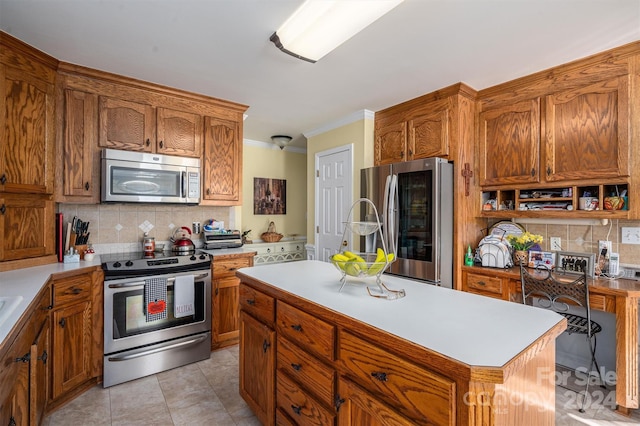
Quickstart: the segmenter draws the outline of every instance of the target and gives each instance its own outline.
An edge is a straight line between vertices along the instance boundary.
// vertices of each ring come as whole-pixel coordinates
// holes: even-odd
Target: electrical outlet
[[[612,251],[612,243],[613,242],[609,241],[600,240],[598,243],[598,256],[602,255],[604,250],[606,249],[606,252],[604,254],[604,258],[608,259]]]
[[[640,227],[621,227],[621,234],[622,238],[621,242],[624,244],[640,244]]]
[[[550,237],[550,250],[553,251],[560,251],[562,250],[561,245],[561,238],[559,237]]]

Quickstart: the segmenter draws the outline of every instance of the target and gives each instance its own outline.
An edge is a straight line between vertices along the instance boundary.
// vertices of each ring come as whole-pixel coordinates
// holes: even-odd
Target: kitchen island
[[[331,264],[318,261],[303,261],[241,269],[237,274],[240,279],[240,393],[264,424],[293,424],[312,419],[321,424],[468,424],[472,425],[555,424],[555,338],[567,327],[564,318],[552,312],[429,285],[421,282],[385,275],[382,280],[391,289],[405,289],[406,297],[393,301],[368,296],[364,282],[353,280],[340,292],[340,274]]]

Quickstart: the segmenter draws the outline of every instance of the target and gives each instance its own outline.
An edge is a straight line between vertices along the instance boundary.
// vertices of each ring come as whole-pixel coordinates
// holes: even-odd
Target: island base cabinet
[[[278,407],[278,411],[286,414],[289,418],[293,419],[293,424],[302,425],[317,425],[330,426],[335,424],[335,413],[324,407],[317,401],[303,390],[285,374],[280,371],[277,374],[277,391],[276,402]]]
[[[404,426],[412,426],[416,423],[404,417],[385,404],[381,402],[363,389],[342,377],[338,382],[338,395],[336,403],[338,407],[338,424],[341,426],[358,426],[362,425],[375,426],[389,426],[393,425]]]
[[[240,394],[263,425],[273,425],[275,418],[275,334],[274,330],[241,310],[240,317]]]

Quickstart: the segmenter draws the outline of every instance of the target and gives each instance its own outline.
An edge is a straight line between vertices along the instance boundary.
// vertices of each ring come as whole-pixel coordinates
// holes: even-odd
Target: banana
[[[353,261],[348,261],[350,262],[347,262],[345,267],[344,269],[347,274],[353,276],[359,276],[359,275],[362,270],[359,263],[357,263]],[[366,269],[366,264],[365,267]]]
[[[332,256],[332,260],[342,271],[343,269],[344,271],[346,262],[349,261],[349,258],[339,253],[337,253]]]

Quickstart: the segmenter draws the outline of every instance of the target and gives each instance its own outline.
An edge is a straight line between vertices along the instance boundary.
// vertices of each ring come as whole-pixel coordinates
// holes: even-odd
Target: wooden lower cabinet
[[[416,424],[400,414],[390,407],[383,403],[368,392],[345,378],[341,378],[338,382],[338,392],[340,399],[336,402],[339,406],[338,415],[338,424],[348,426],[358,426],[362,425],[377,426],[397,425],[410,426]]]
[[[7,337],[7,341],[14,341],[9,344],[7,349],[0,352],[0,425],[39,425],[46,409],[49,378],[49,321],[47,309],[51,302],[50,288],[46,286],[36,298],[33,308],[24,321],[16,327],[17,332]]]
[[[238,343],[239,337],[239,286],[240,280],[235,275],[235,271],[241,268],[253,266],[254,252],[232,255],[215,256],[212,265],[212,350]]]
[[[242,310],[240,316],[240,387],[240,394],[263,425],[274,425],[275,379],[275,331],[270,327],[254,318]]]

